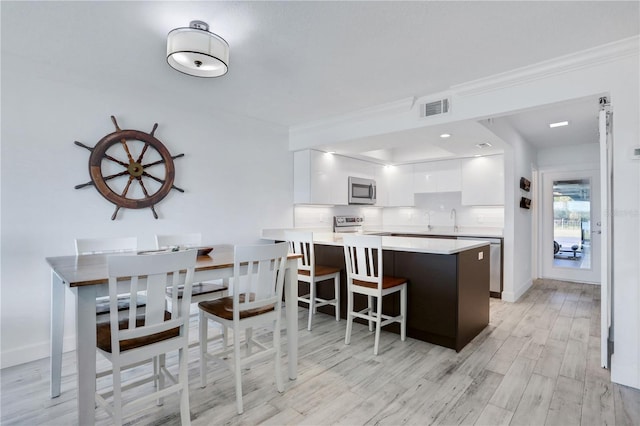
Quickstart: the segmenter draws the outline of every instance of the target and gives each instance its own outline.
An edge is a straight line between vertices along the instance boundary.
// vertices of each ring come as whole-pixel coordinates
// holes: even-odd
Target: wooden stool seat
[[[120,351],[122,352],[165,340],[179,336],[179,326],[169,330],[135,339],[122,340],[120,343]],[[108,353],[112,353],[111,340],[111,329],[109,319],[105,322],[99,322],[96,329],[97,335],[97,347]],[[122,330],[128,329],[128,318],[124,318],[119,321],[119,329]],[[142,327],[145,323],[145,319],[143,315],[136,316],[136,327]],[[165,322],[171,318],[170,312],[165,311]]]
[[[399,286],[407,282],[406,278],[391,276],[383,276],[382,285],[382,289],[387,289]],[[358,280],[354,278],[353,285],[355,285],[375,289],[377,288],[377,283]]]
[[[226,297],[207,301],[203,301],[198,304],[198,308],[212,315],[229,320],[233,320],[233,296]],[[241,320],[250,317],[264,314],[274,309],[274,305],[270,305],[258,309],[240,310],[239,312]],[[243,293],[239,297],[241,303],[244,303],[245,298]],[[249,296],[251,300],[255,299],[253,296]]]

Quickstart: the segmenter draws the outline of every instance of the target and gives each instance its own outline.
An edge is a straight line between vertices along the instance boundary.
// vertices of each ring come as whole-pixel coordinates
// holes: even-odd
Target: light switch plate
[[[481,250],[478,254],[478,260],[483,260],[484,256],[484,252],[482,251]]]

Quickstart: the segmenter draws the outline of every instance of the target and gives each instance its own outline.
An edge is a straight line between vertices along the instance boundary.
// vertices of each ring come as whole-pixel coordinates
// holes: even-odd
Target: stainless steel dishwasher
[[[469,240],[486,241],[490,243],[490,294],[492,297],[501,298],[502,284],[502,272],[503,268],[502,255],[502,239],[498,238],[480,237],[456,237],[460,240]]]

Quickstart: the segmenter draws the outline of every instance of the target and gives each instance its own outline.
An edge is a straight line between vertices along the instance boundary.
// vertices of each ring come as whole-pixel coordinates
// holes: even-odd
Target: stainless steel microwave
[[[349,204],[357,204],[374,205],[376,202],[376,182],[372,179],[353,177],[348,177],[348,184]]]

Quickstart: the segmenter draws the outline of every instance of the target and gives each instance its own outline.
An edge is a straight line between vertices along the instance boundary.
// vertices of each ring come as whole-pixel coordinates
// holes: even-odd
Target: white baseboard
[[[2,369],[14,366],[49,357],[50,355],[50,346],[49,341],[44,342],[20,347],[4,351],[3,350],[0,356],[0,367]],[[64,352],[75,350],[75,335],[66,337],[63,344]]]
[[[516,291],[512,292],[508,292],[504,291],[502,293],[502,300],[509,302],[515,302],[526,293],[526,291],[533,285],[533,281],[534,280],[530,279],[522,285],[518,287]]]

